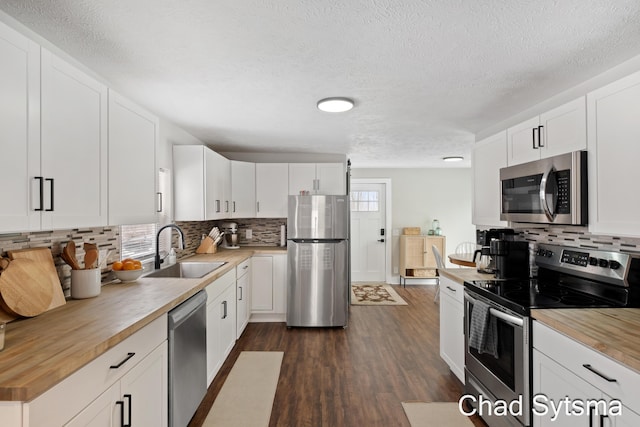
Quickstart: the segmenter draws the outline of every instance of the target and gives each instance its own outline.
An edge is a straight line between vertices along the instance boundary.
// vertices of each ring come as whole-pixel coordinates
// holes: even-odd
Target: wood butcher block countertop
[[[640,373],[640,308],[595,308],[593,309],[538,309],[532,310],[531,317],[559,332],[587,346]]]
[[[462,285],[464,281],[483,280],[490,280],[495,278],[493,274],[478,273],[477,268],[451,268],[447,269],[443,269],[438,271],[442,276],[450,279]]]
[[[30,401],[94,359],[181,303],[252,255],[263,253],[286,253],[286,248],[253,246],[234,250],[221,250],[215,254],[198,255],[188,258],[189,261],[227,261],[226,265],[199,279],[142,278],[133,283],[104,285],[98,297],[80,300],[69,300],[65,305],[33,318],[14,321],[6,326],[5,347],[0,353],[0,401]]]

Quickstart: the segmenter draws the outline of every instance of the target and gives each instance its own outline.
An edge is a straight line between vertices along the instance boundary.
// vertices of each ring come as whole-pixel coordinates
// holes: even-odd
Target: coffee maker
[[[529,277],[529,242],[500,239],[495,239],[490,242],[490,254],[495,260],[495,275],[497,279],[520,279]]]
[[[482,247],[474,252],[473,262],[477,262],[478,257],[480,257],[480,263],[478,264],[483,266],[477,269],[481,273],[494,274],[496,271],[495,259],[492,255],[490,249],[490,244],[492,240],[499,239],[512,239],[515,233],[513,229],[494,229],[482,230],[477,230],[477,239],[476,243]]]

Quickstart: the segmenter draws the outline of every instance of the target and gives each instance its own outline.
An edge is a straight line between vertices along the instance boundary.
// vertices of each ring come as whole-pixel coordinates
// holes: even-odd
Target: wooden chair
[[[436,260],[437,267],[436,272],[437,287],[435,296],[434,297],[434,303],[435,303],[439,295],[440,289],[440,282],[439,277],[440,275],[439,270],[446,268],[445,267],[443,261],[442,256],[440,253],[438,248],[434,245],[432,245],[432,249],[434,256]]]
[[[475,250],[479,248],[477,244],[473,242],[463,242],[459,244],[458,244],[455,250],[456,255],[457,254],[474,254]],[[461,268],[465,266],[459,265],[457,266]]]

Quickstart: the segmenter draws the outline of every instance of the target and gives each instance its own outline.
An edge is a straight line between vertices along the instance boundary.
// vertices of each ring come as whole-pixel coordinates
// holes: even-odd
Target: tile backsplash
[[[597,249],[614,250],[640,254],[640,238],[634,237],[624,237],[597,235],[588,232],[587,227],[553,227],[549,226],[538,228],[519,228],[515,230],[519,232],[520,239],[538,243],[548,243]]]
[[[103,282],[107,280],[113,262],[120,259],[119,226],[112,227],[100,227],[84,229],[59,230],[51,231],[17,233],[0,235],[0,255],[7,257],[7,251],[21,249],[41,247],[47,247],[51,250],[65,296],[69,296],[70,276],[71,269],[60,257],[63,248],[71,239],[76,243],[78,259],[82,265],[84,253],[82,247],[84,242],[96,244],[100,250],[108,250],[107,266],[101,270]]]

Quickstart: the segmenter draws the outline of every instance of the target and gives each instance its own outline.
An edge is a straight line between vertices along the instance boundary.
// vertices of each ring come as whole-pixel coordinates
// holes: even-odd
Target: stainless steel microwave
[[[587,151],[577,151],[569,153],[500,169],[501,191],[501,210],[500,219],[515,222],[556,224],[561,225],[586,225],[588,221],[587,160]]]

